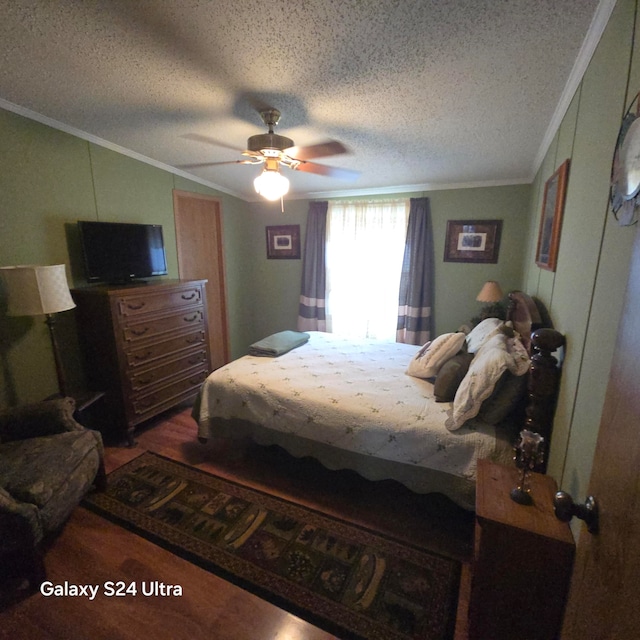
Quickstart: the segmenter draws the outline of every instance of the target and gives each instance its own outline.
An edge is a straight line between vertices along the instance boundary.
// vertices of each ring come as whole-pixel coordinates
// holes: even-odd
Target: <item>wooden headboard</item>
[[[521,291],[513,291],[509,293],[509,304],[507,312],[507,319],[511,321],[515,330],[519,333],[526,348],[531,354],[531,348],[530,339],[532,332],[543,326],[541,314],[533,298]]]
[[[514,291],[509,294],[510,303],[508,311],[508,319],[512,321],[515,329],[521,336],[522,340],[530,354],[531,362],[528,377],[527,400],[524,412],[524,428],[540,434],[544,438],[545,446],[544,460],[536,470],[543,473],[546,469],[553,428],[553,422],[557,401],[561,372],[558,361],[553,353],[565,345],[565,339],[562,334],[550,327],[543,327],[542,315],[535,302],[531,297],[520,291]]]

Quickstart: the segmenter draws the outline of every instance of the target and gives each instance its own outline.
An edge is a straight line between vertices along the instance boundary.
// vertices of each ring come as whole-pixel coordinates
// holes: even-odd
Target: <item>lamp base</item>
[[[56,321],[56,314],[51,313],[46,315],[45,323],[48,325],[51,340],[58,383],[60,395],[64,398],[68,393],[68,389],[66,379],[63,368],[61,356],[59,347],[54,328]]]

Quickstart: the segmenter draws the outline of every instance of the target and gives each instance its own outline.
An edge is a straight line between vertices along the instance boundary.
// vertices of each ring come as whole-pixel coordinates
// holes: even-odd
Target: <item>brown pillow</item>
[[[445,363],[440,369],[436,377],[434,384],[434,395],[437,402],[452,402],[460,384],[467,372],[474,354],[461,351]]]
[[[516,376],[506,370],[502,375],[491,395],[482,403],[478,416],[482,421],[492,425],[496,425],[507,417],[518,405],[523,399],[526,393],[527,375]]]

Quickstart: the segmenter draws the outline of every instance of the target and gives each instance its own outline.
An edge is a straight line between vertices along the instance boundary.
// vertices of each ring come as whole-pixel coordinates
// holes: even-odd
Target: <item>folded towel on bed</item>
[[[276,357],[304,344],[308,341],[310,337],[308,333],[286,330],[271,335],[249,346],[249,355],[260,356]]]

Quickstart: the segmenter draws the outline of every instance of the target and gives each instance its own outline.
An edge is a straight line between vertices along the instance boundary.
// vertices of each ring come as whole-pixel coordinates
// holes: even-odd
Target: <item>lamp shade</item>
[[[265,169],[254,181],[254,187],[257,193],[268,200],[277,200],[286,194],[289,190],[289,180],[285,177],[277,170]]]
[[[25,265],[0,268],[0,276],[5,286],[8,298],[7,314],[11,316],[31,316],[52,314],[71,309],[76,306],[71,296],[66,277],[65,264],[47,266]]]
[[[486,281],[476,299],[477,301],[489,303],[501,301],[504,295],[497,281]]]

